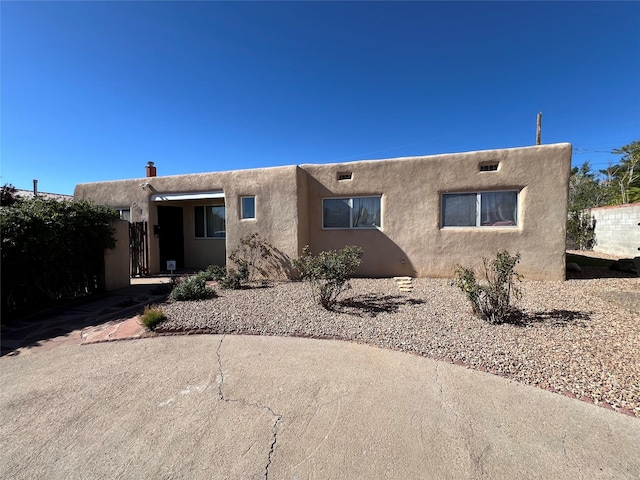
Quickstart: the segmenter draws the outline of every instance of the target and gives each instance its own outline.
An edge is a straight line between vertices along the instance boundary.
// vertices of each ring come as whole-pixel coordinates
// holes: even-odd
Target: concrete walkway
[[[132,284],[127,287],[65,305],[43,310],[30,316],[2,326],[1,355],[24,355],[48,350],[59,347],[130,338],[140,338],[146,334],[145,329],[141,326],[137,315],[143,311],[145,305],[162,302],[167,297],[158,288],[170,281],[168,277],[152,277],[132,280]]]
[[[344,342],[277,337],[201,335],[151,338],[52,349],[33,355],[5,356],[0,361],[2,392],[0,398],[0,477],[18,479],[142,479],[254,479],[362,478],[367,479],[554,479],[581,478],[640,479],[640,420],[488,374],[412,355]]]

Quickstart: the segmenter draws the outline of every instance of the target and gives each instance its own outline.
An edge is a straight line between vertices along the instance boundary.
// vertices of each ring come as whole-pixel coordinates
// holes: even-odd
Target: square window
[[[471,194],[451,194],[443,195],[442,202],[442,206],[443,218],[442,222],[443,226],[476,226],[477,194],[473,193]]]
[[[209,206],[211,207],[206,207],[207,217],[206,221],[207,233],[207,237],[225,237],[225,207],[221,206]]]
[[[115,210],[118,212],[119,216],[120,219],[125,220],[130,222],[131,220],[130,209],[128,208],[119,208]]]
[[[323,202],[323,228],[350,228],[350,210],[351,210],[348,199],[325,199]]]
[[[241,197],[241,219],[255,219],[255,197],[251,196]]]
[[[210,206],[198,206],[194,207],[194,236],[197,238],[225,238],[226,232],[225,206]]]
[[[518,191],[499,191],[497,192],[484,192],[449,194],[442,194],[442,213],[441,217],[442,227],[458,227],[462,226],[481,227],[492,227],[517,226]]]
[[[481,222],[481,226],[515,226],[517,218],[517,192],[512,191],[506,192],[486,192],[480,194],[481,200],[480,218]]]
[[[381,224],[381,197],[377,196],[375,197],[360,197],[350,198],[328,199],[323,199],[323,228],[378,228]]]
[[[361,197],[352,199],[352,206],[353,220],[352,225],[354,228],[365,227],[375,227],[380,225],[380,197]]]

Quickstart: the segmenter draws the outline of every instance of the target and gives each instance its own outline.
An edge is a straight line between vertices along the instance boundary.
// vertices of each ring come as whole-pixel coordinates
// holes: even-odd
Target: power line
[[[573,149],[573,153],[579,154],[586,153],[612,153],[612,150],[616,149],[615,148],[607,149],[595,149],[579,147],[574,147]]]

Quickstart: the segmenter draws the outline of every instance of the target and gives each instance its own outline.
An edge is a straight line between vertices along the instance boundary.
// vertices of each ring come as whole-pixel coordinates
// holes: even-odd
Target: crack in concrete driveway
[[[278,426],[283,417],[283,416],[273,411],[271,407],[248,401],[244,399],[230,399],[225,397],[223,390],[225,375],[222,364],[222,360],[220,351],[224,340],[226,336],[224,334],[221,338],[216,351],[219,372],[218,391],[220,400],[231,403],[238,403],[242,405],[259,409],[265,410],[271,414],[275,419],[272,430],[272,441],[269,449],[267,461],[265,467],[265,472],[264,476],[265,480],[269,479],[269,468],[271,464],[277,441]]]
[[[113,342],[56,349],[37,354],[0,359],[0,424],[1,478],[66,480],[70,478],[112,479],[165,478],[192,480],[287,478],[456,479],[489,478],[572,478],[578,469],[583,478],[640,479],[640,420],[488,374],[413,355],[345,342],[276,337],[202,335],[148,338],[132,342]]]

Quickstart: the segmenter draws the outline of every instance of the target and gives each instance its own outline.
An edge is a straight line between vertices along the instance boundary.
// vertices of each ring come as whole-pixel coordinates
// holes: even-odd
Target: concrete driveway
[[[224,336],[202,335],[152,338],[60,348],[31,355],[1,358],[0,363],[2,387],[0,425],[1,477],[17,479],[183,479],[339,479],[352,478],[375,479],[493,479],[640,478],[640,420],[496,376],[408,354],[337,341],[251,336]]]

